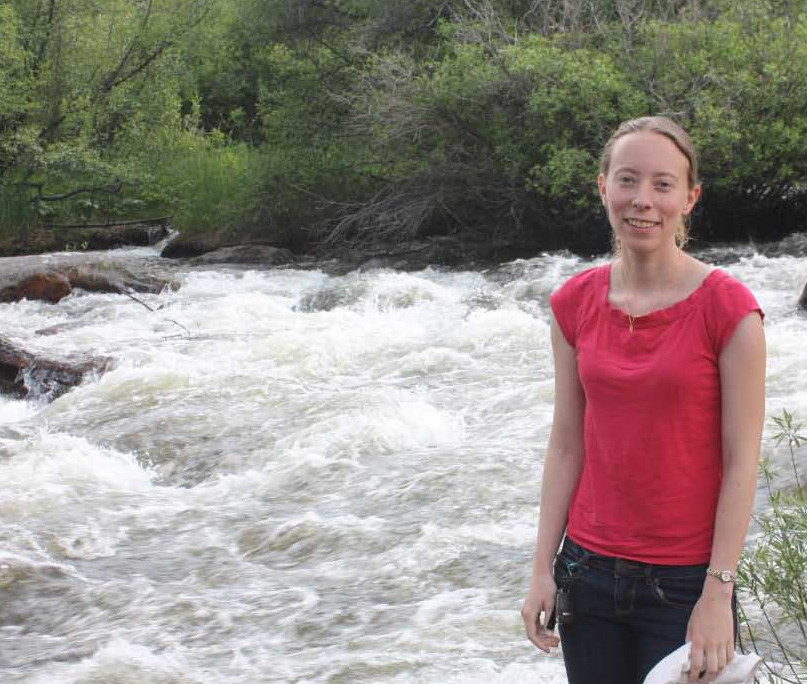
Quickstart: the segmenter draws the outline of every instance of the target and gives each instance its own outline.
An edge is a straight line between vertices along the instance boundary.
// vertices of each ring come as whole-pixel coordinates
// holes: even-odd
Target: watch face
[[[726,570],[725,570],[720,573],[720,579],[725,583],[732,581],[732,575],[730,571]]]

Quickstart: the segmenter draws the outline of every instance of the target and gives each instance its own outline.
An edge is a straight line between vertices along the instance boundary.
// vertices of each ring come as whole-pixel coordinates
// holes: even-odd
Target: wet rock
[[[294,259],[293,254],[288,250],[267,245],[253,244],[246,244],[237,246],[223,247],[196,257],[191,260],[191,264],[211,265],[216,264],[243,264],[265,266],[277,266],[292,263]]]
[[[161,257],[170,259],[193,258],[226,246],[223,242],[222,238],[214,235],[208,236],[186,236],[181,234],[177,234],[166,244],[161,253]]]
[[[363,282],[354,282],[350,283],[342,283],[306,294],[295,309],[301,312],[308,313],[323,311],[330,311],[336,308],[349,306],[359,301],[367,293],[367,284]]]
[[[803,310],[807,312],[807,284],[805,284],[804,288],[798,301],[798,307]]]
[[[30,353],[0,335],[0,392],[19,398],[43,398],[49,400],[54,399],[80,383],[87,374],[103,372],[109,367],[109,359],[76,360],[46,358]]]
[[[0,291],[0,302],[8,302],[19,301],[23,299],[46,301],[52,303],[56,303],[71,293],[72,289],[70,281],[64,274],[54,271],[38,272],[23,278],[15,284],[7,286]]]
[[[35,335],[46,336],[50,336],[60,334],[66,331],[74,330],[82,326],[84,322],[78,321],[72,321],[74,322],[62,323],[35,330]]]

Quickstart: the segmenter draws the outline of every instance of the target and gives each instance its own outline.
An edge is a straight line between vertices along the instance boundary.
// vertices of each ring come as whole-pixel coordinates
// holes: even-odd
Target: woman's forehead
[[[678,176],[687,174],[689,166],[688,159],[675,143],[666,136],[652,131],[637,131],[626,135],[617,140],[613,148],[611,163],[611,169],[629,168],[637,171],[650,172],[654,174],[665,174]]]

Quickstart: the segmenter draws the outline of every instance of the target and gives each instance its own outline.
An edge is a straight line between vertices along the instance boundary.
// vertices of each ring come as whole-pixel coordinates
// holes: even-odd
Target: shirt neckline
[[[706,275],[698,286],[686,297],[664,308],[655,310],[641,316],[630,316],[625,312],[610,303],[608,299],[612,262],[608,262],[603,268],[601,272],[603,295],[601,301],[607,315],[612,322],[623,327],[638,328],[647,328],[668,323],[681,317],[690,311],[704,295],[708,288],[724,274],[720,269],[714,268]]]

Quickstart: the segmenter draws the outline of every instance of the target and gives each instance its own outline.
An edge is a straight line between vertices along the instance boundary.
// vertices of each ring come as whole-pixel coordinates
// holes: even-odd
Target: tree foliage
[[[184,230],[245,232],[279,242],[301,244],[312,239],[391,240],[450,233],[589,249],[607,244],[602,213],[593,190],[601,147],[612,129],[623,119],[653,113],[672,115],[690,131],[701,153],[705,189],[694,233],[713,238],[776,235],[798,227],[807,205],[807,19],[803,0],[318,0],[0,0],[0,227],[7,232],[43,223],[168,211]]]

